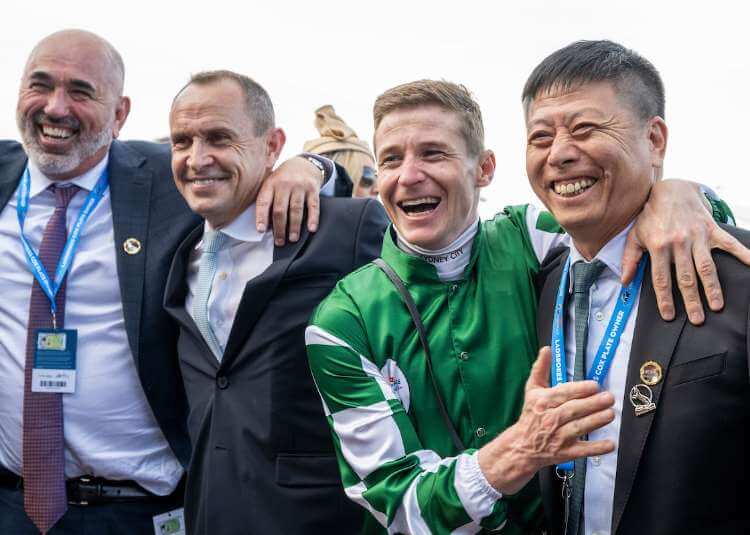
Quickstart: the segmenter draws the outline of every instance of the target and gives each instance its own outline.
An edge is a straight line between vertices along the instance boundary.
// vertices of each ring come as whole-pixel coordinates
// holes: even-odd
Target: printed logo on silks
[[[388,359],[385,364],[381,369],[381,373],[389,385],[396,396],[401,402],[406,412],[408,412],[410,405],[410,395],[409,386],[405,375],[394,360]]]

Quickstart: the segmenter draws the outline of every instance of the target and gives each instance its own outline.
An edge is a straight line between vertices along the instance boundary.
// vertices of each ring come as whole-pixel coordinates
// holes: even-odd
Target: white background
[[[40,38],[56,30],[73,27],[91,30],[111,41],[122,54],[126,65],[126,90],[134,105],[122,138],[154,138],[168,134],[168,112],[172,97],[192,72],[223,67],[248,74],[267,88],[275,104],[278,124],[287,131],[286,156],[300,150],[304,140],[318,136],[313,126],[313,109],[328,102],[368,142],[372,137],[371,108],[376,96],[393,85],[420,78],[441,78],[465,84],[475,95],[483,109],[487,146],[496,151],[498,167],[494,183],[485,191],[481,211],[486,217],[506,204],[530,201],[534,197],[526,182],[524,165],[525,135],[519,92],[532,68],[549,53],[575,40],[610,38],[638,51],[654,63],[663,76],[667,93],[667,121],[670,131],[666,176],[696,179],[714,188],[729,202],[744,225],[750,227],[750,173],[748,168],[750,129],[750,67],[749,10],[742,1],[590,1],[482,2],[473,0],[433,1],[400,0],[295,2],[288,0],[225,2],[219,0],[100,2],[46,1],[5,2],[0,20],[0,63],[3,75],[0,87],[0,138],[17,138],[14,113],[19,78],[29,51]]]

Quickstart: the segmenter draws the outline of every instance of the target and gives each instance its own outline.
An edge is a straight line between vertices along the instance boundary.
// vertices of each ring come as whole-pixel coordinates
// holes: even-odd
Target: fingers
[[[570,400],[585,398],[596,394],[600,392],[598,384],[593,381],[588,380],[586,381],[575,381],[562,384],[540,391],[535,392],[536,398],[535,403],[541,408],[547,409],[559,407]]]
[[[273,226],[274,242],[276,246],[282,246],[285,244],[287,225],[287,220],[290,196],[290,190],[285,188],[277,188],[273,200],[272,214]]]
[[[531,389],[536,388],[548,388],[550,375],[551,355],[550,346],[545,346],[540,349],[537,358],[532,367],[529,378],[527,380],[525,389],[527,392]]]
[[[636,236],[636,235],[632,228],[628,234],[622,259],[622,284],[625,285],[629,284],[636,274],[639,262],[643,254],[643,249]]]
[[[696,242],[693,247],[692,255],[695,266],[710,308],[714,311],[718,311],[722,309],[724,304],[722,291],[716,266],[714,262],[709,249],[702,243]]]
[[[657,306],[661,317],[666,321],[671,321],[675,315],[675,310],[672,295],[671,267],[669,251],[666,247],[650,250],[651,256],[651,270],[652,282],[657,302]]]
[[[606,440],[588,441],[580,440],[564,450],[558,460],[555,461],[556,464],[580,458],[605,455],[611,453],[615,450],[615,443],[610,440]]]
[[[256,198],[256,227],[257,231],[262,233],[266,231],[270,218],[270,208],[271,208],[274,191],[270,181],[264,181]]]
[[[304,211],[305,197],[304,191],[300,190],[294,190],[291,194],[290,199],[288,217],[289,215],[289,242],[296,242],[299,238]]]
[[[711,239],[712,247],[721,249],[737,258],[739,260],[746,265],[750,266],[750,250],[743,245],[737,239],[720,227],[717,226],[712,233]]]
[[[313,190],[315,191],[308,192],[306,197],[307,201],[307,227],[310,232],[316,232],[318,227],[319,221],[320,206],[319,197],[320,194],[318,190]]]
[[[610,408],[605,408],[572,420],[560,427],[559,432],[564,439],[572,439],[584,436],[612,422],[615,416],[614,410]]]
[[[676,242],[673,248],[676,275],[678,287],[685,305],[686,312],[691,323],[698,326],[704,322],[704,313],[699,293],[697,282],[697,278],[694,267],[692,253],[692,249],[687,247],[684,241]]]
[[[582,425],[582,421],[591,416],[611,409],[614,404],[614,397],[609,391],[603,391],[596,394],[583,398],[572,399],[557,407],[556,411],[559,413],[558,420],[559,425],[563,426],[572,425],[577,426]],[[577,432],[569,436],[572,437],[582,436],[590,430],[584,428],[583,432]]]

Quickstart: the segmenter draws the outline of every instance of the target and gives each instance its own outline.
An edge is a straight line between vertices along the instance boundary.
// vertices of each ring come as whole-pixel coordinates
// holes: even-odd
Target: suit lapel
[[[27,158],[23,152],[19,150],[17,152],[0,155],[0,169],[5,170],[0,178],[0,207],[5,207],[9,201],[12,195],[15,191],[19,183],[27,162]]]
[[[148,254],[148,224],[150,209],[152,174],[150,170],[144,166],[146,159],[121,143],[116,141],[112,144],[108,166],[111,201],[118,275],[122,299],[126,330],[136,366],[139,367],[140,328],[146,258]],[[140,245],[140,250],[130,255],[124,248],[125,241],[131,238],[137,240]]]
[[[165,310],[177,321],[181,328],[190,332],[192,336],[202,344],[204,349],[201,353],[201,361],[208,364],[209,368],[203,370],[210,374],[214,374],[219,365],[218,361],[206,343],[203,336],[198,329],[194,321],[185,308],[186,297],[188,292],[187,279],[188,266],[191,252],[203,233],[204,227],[202,223],[192,231],[176,250],[166,284],[164,300]],[[198,362],[192,361],[192,365],[200,365]]]
[[[686,314],[679,295],[674,296],[676,307],[676,317],[672,322],[666,322],[661,319],[657,308],[655,294],[651,281],[649,264],[642,286],[635,330],[630,354],[622,413],[613,507],[612,534],[616,533],[634,483],[639,463],[654,419],[659,411],[659,400],[671,359],[678,339],[686,322]],[[642,382],[640,378],[640,367],[647,360],[657,361],[665,372],[665,376],[660,383],[651,387],[656,410],[641,416],[636,416],[629,398],[629,391],[633,386]]]
[[[250,335],[266,305],[294,259],[298,256],[310,236],[303,223],[303,227],[300,238],[296,243],[288,243],[283,247],[275,247],[273,264],[260,275],[247,283],[233,323],[220,368],[227,369],[235,361]]]

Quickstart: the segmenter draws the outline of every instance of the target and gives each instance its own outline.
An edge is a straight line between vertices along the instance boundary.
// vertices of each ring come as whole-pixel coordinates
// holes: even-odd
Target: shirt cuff
[[[457,493],[466,512],[477,524],[485,517],[492,513],[496,502],[501,499],[503,495],[489,484],[478,463],[478,451],[471,454],[465,453],[457,457],[455,471],[455,486]]]
[[[314,163],[323,171],[324,177],[327,176],[325,183],[321,186],[320,195],[326,197],[331,197],[335,196],[335,183],[337,176],[337,170],[334,162],[328,158],[318,154],[305,152],[298,155],[308,159],[312,159],[319,163]]]

